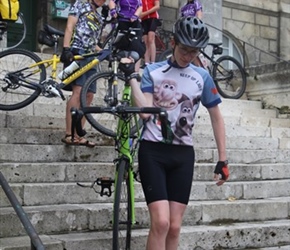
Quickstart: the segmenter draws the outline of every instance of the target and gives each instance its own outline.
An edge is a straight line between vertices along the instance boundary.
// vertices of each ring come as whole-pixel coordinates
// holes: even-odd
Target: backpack
[[[19,5],[19,1],[17,0],[0,0],[0,19],[3,20],[8,20],[15,21],[18,19]]]

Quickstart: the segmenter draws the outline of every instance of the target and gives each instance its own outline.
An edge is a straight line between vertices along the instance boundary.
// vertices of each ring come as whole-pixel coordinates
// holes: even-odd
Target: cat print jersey
[[[161,131],[161,124],[158,115],[152,115],[146,122],[142,134],[142,139],[155,142],[162,142],[170,144],[193,146],[192,131],[194,124],[194,119],[200,103],[207,108],[211,108],[222,102],[214,83],[211,77],[207,71],[201,67],[197,67],[192,64],[185,68],[181,68],[173,64],[170,60],[148,65],[143,71],[141,86],[142,92],[153,93],[153,106],[158,107],[165,108],[168,114],[167,131],[167,138],[163,138]]]

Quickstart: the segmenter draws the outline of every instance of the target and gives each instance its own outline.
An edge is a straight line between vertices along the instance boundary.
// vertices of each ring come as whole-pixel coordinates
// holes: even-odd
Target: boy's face
[[[179,44],[174,43],[173,46],[175,46],[174,55],[175,60],[177,61],[178,65],[182,67],[186,67],[193,59],[199,55],[200,51],[200,49],[198,48],[193,48]]]

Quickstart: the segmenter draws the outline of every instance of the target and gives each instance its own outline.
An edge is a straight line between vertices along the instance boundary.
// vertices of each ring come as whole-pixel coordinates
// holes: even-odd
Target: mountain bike
[[[208,46],[212,46],[212,53],[210,57],[204,50],[200,51],[201,55],[206,59],[206,63],[201,62],[204,68],[208,70],[214,81],[218,91],[221,96],[225,98],[235,99],[239,99],[245,93],[246,87],[247,82],[246,73],[244,69],[240,63],[234,57],[222,54],[223,52],[222,43],[209,43]],[[172,49],[167,49],[160,57],[164,60],[168,59],[172,54]],[[222,55],[219,58],[215,59],[216,55]]]
[[[0,52],[0,110],[10,111],[20,109],[25,107],[34,101],[38,96],[42,95],[48,98],[59,97],[65,100],[62,90],[73,81],[94,67],[97,67],[101,62],[106,60],[112,53],[116,53],[118,51],[110,49],[114,47],[114,43],[123,36],[124,36],[126,32],[121,31],[110,40],[112,45],[109,46],[109,49],[105,49],[99,52],[88,53],[74,56],[74,61],[81,61],[87,58],[92,58],[90,62],[86,63],[75,72],[60,81],[57,78],[58,65],[60,64],[60,57],[58,54],[58,47],[59,39],[64,36],[64,33],[48,25],[44,25],[44,29],[39,36],[40,42],[54,48],[52,58],[44,60],[34,53],[27,50],[16,48]],[[51,72],[48,78],[46,70],[50,68]]]
[[[107,113],[117,118],[118,122],[115,135],[115,149],[119,155],[114,159],[115,167],[115,172],[114,177],[97,177],[91,184],[77,183],[80,187],[85,187],[94,189],[94,191],[102,196],[109,196],[114,195],[113,204],[113,213],[111,222],[113,234],[112,241],[112,249],[117,250],[122,249],[131,250],[131,236],[132,226],[138,224],[135,214],[134,189],[134,180],[138,180],[138,172],[134,168],[134,158],[138,147],[138,143],[140,136],[140,128],[136,122],[136,126],[138,127],[134,135],[131,130],[131,122],[136,120],[136,114],[145,113],[157,114],[161,122],[163,135],[166,139],[166,128],[167,114],[165,110],[161,108],[149,107],[140,108],[131,106],[130,90],[130,86],[127,81],[123,94],[123,98],[117,106],[98,106],[84,107],[78,110],[72,108],[72,139],[73,139],[75,128],[79,136],[84,136],[85,132],[81,126],[81,119],[87,115]],[[117,98],[117,93],[114,93],[115,97]]]
[[[18,19],[15,21],[8,21],[0,20],[0,51],[15,48],[19,46],[22,43],[26,36],[27,29],[25,21],[23,14],[20,11],[18,14]]]

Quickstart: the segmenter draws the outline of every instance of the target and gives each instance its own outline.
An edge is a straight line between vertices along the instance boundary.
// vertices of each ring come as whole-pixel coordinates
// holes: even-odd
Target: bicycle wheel
[[[0,110],[4,110],[8,111],[15,110],[22,108],[28,105],[34,101],[40,94],[41,90],[38,85],[41,82],[46,78],[46,70],[43,65],[33,66],[29,66],[31,65],[41,61],[41,60],[37,55],[32,52],[22,49],[12,49],[0,52]]]
[[[18,13],[18,20],[14,22],[10,21],[0,21],[0,50],[5,50],[15,48],[20,45],[23,41],[25,39],[27,30],[25,21],[22,13]]]
[[[238,99],[243,95],[246,89],[246,82],[247,84],[246,74],[241,64],[234,58],[230,56],[223,56],[218,58],[214,64],[213,69],[213,78],[215,82],[217,89],[221,96],[225,98]]]
[[[172,49],[168,49],[166,50],[159,55],[157,59],[158,63],[160,61],[168,60],[169,56],[170,58],[172,54]]]
[[[131,235],[132,223],[132,215],[131,192],[129,182],[129,177],[128,172],[129,164],[127,160],[121,159],[117,167],[117,177],[115,185],[115,191],[113,211],[113,250],[129,250],[130,248]]]
[[[111,107],[110,102],[112,99],[112,91],[113,87],[112,85],[113,73],[109,71],[105,72],[100,72],[91,76],[86,82],[81,92],[81,107],[87,107],[87,98],[90,86],[97,84],[97,92],[94,96],[94,98],[90,106],[94,106]],[[118,122],[118,117],[112,114],[104,113],[98,114],[85,114],[87,120],[95,129],[104,134],[111,137],[116,137],[116,134]],[[138,130],[142,127],[142,120],[135,114],[136,120],[134,117],[129,120],[131,127],[130,125],[131,136],[134,136]],[[125,84],[123,75],[119,74],[118,77],[118,100],[120,104],[122,97],[122,92],[124,84]]]

